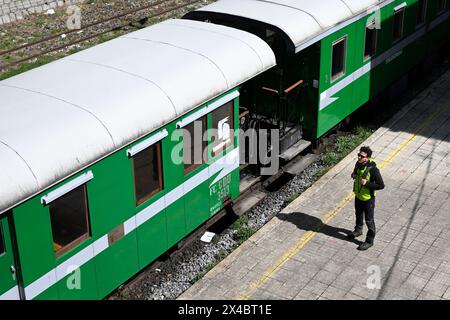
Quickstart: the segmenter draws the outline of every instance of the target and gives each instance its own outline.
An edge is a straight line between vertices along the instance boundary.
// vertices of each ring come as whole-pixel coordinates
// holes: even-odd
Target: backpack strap
[[[357,175],[355,174],[357,174],[358,166],[358,162],[356,162],[354,167],[353,174]]]
[[[361,177],[361,178],[366,179],[369,172],[371,168],[371,166],[367,165]],[[361,190],[363,186],[364,185],[360,185],[359,192],[361,192]]]
[[[366,179],[368,174],[369,174],[369,172],[371,168],[371,166],[366,166],[365,170],[364,171],[362,176],[360,176],[364,179]]]

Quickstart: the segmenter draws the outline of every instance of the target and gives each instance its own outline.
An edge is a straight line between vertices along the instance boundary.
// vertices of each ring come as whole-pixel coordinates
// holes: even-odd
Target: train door
[[[12,240],[11,233],[9,228],[8,219],[8,215],[3,215],[3,217],[0,217],[0,300],[19,300],[20,298],[17,278],[16,267],[14,260],[14,255],[12,247]]]

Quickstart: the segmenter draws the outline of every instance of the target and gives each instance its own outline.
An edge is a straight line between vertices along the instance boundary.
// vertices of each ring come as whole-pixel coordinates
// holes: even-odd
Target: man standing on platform
[[[384,183],[379,170],[376,165],[375,161],[371,158],[372,154],[372,150],[367,146],[362,146],[358,154],[358,161],[356,162],[354,170],[351,175],[351,178],[354,179],[355,207],[356,223],[354,231],[348,235],[349,240],[362,235],[364,219],[368,228],[368,230],[365,242],[358,246],[358,250],[366,250],[372,246],[375,238],[376,230],[374,218],[374,214],[376,190],[380,190],[384,188]]]

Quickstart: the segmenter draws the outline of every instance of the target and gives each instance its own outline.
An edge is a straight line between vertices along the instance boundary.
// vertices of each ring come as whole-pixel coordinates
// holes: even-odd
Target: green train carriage
[[[0,106],[0,184],[7,187],[0,189],[0,298],[44,299],[103,298],[239,195],[239,140],[236,136],[218,146],[210,133],[206,142],[196,138],[185,146],[181,128],[193,131],[192,123],[196,122],[205,129],[217,129],[228,119],[227,128],[239,128],[241,111],[246,108],[255,127],[280,129],[280,156],[297,147],[291,155],[299,152],[298,141],[315,141],[358,108],[388,88],[398,91],[402,79],[421,64],[426,65],[441,45],[448,40],[450,14],[447,1],[339,0],[310,1],[306,0],[222,0],[186,15],[187,20],[173,20],[127,35],[0,83],[2,102]],[[173,160],[173,152],[180,154],[194,145],[207,148],[207,162],[191,166]],[[139,172],[152,172],[151,177],[144,178]],[[216,24],[195,22],[187,19],[205,20]],[[72,218],[64,217],[64,212],[71,212]]]
[[[278,123],[286,123],[288,130],[280,136],[280,153],[290,148],[300,137],[314,142],[366,103],[388,88],[398,92],[400,87],[393,84],[419,65],[425,63],[449,39],[450,27],[449,3],[445,0],[325,0],[318,1],[300,0],[220,0],[212,4],[186,14],[184,18],[221,24],[254,33],[270,45],[277,57],[277,67],[270,70],[244,86],[240,101],[263,123],[274,119]]]
[[[239,84],[275,65],[274,55],[265,43],[251,34],[225,27],[185,20],[170,20],[133,33],[0,82],[0,133],[0,185],[0,219],[2,235],[0,245],[0,299],[98,299],[103,298],[219,211],[239,194],[239,143],[237,135],[227,131],[222,132],[222,139],[211,136],[210,129],[230,130],[238,126]],[[185,160],[185,153],[195,146],[206,149],[207,157],[195,162]],[[200,135],[187,136],[185,132],[194,131],[196,123],[207,139]]]

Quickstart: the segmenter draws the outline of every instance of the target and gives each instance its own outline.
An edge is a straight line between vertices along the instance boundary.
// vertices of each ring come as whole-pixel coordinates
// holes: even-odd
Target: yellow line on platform
[[[406,140],[396,149],[389,154],[386,158],[382,160],[378,166],[381,169],[385,168],[388,164],[390,164],[395,157],[405,148],[410,145],[417,136],[418,135],[424,131],[429,125],[442,111],[448,107],[449,107],[449,104],[443,104],[432,114],[416,129],[416,133],[413,134]]]
[[[321,220],[321,221],[314,229],[314,231],[309,231],[304,234],[295,245],[288,249],[272,266],[267,269],[259,279],[250,284],[250,286],[242,293],[235,297],[236,300],[248,300],[254,292],[268,281],[286,262],[303,248],[317,233],[326,224],[344,208],[354,197],[353,192],[350,192],[347,196],[343,198],[335,208],[327,213]],[[430,124],[445,108],[449,107],[449,104],[443,104],[432,114],[416,129],[416,133],[412,133],[410,137],[406,140],[397,148],[393,151],[384,159],[379,164],[380,169],[382,169],[389,165],[398,154],[413,142],[415,138],[427,128]]]

